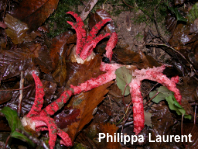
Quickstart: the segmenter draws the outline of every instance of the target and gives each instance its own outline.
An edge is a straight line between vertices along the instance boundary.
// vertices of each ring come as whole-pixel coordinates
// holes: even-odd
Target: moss
[[[141,14],[139,15],[135,18],[131,19],[135,22],[133,23],[139,24],[145,22],[149,21],[148,20],[145,14]]]
[[[72,27],[65,21],[71,21],[72,17],[71,16],[66,14],[67,11],[72,11],[70,10],[77,12],[77,6],[83,4],[78,0],[60,0],[56,10],[54,12],[47,20],[46,22],[49,26],[49,30],[48,37],[50,37],[52,38],[66,31]]]
[[[133,19],[135,23],[139,23],[146,22],[148,23],[148,21],[152,22],[154,18],[153,15],[154,8],[158,5],[157,14],[157,22],[162,22],[166,15],[166,9],[167,9],[164,3],[167,0],[143,0],[145,1],[139,0],[124,0],[124,3],[123,0],[99,0],[92,11],[93,12],[98,9],[100,8],[101,9],[103,5],[109,4],[113,9],[113,11],[110,11],[106,10],[113,16],[118,16],[121,12],[126,11],[136,11],[140,10],[144,12],[144,13],[139,15]],[[82,2],[78,0],[60,0],[57,8],[55,12],[50,16],[46,22],[49,25],[50,31],[48,34],[49,37],[54,37],[66,31],[71,27],[66,21],[70,20],[73,18],[71,16],[66,14],[67,11],[72,11],[70,10],[77,12],[78,5],[82,5]],[[86,0],[84,1],[88,1],[90,0]]]
[[[140,23],[145,22],[145,18],[147,22],[148,18],[151,23],[154,19],[154,10],[157,5],[158,5],[158,8],[156,12],[157,15],[155,16],[158,18],[156,18],[158,22],[164,21],[163,20],[165,17],[167,13],[166,12],[167,8],[165,4],[163,4],[167,1],[163,0],[143,0],[145,1],[139,0],[125,0],[125,2],[126,4],[131,6],[132,8],[133,6],[133,10],[131,7],[131,10],[136,12],[140,10],[144,13],[142,14],[141,14],[136,17],[135,16],[135,21],[136,23]]]
[[[138,40],[142,40],[144,37],[144,35],[140,33],[139,33],[134,37]]]

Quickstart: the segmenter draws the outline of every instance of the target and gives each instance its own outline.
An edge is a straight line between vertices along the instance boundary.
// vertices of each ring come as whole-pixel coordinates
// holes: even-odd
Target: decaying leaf
[[[80,113],[78,117],[76,118],[81,119],[78,121],[73,123],[67,127],[68,129],[69,130],[67,132],[73,141],[78,132],[82,130],[82,128],[92,120],[93,116],[92,114],[94,109],[95,109],[100,102],[104,99],[104,95],[107,94],[108,90],[106,88],[113,82],[109,82],[109,83],[103,85],[91,90],[87,92],[81,93],[78,95],[74,96],[71,100],[71,101],[68,106],[71,107],[75,108],[80,110]]]
[[[157,135],[158,135],[162,136],[163,134],[170,135],[175,135],[178,133],[174,131],[175,127],[174,126],[174,119],[168,107],[164,102],[160,102],[160,103],[154,106],[152,106],[152,126],[153,126],[151,130],[151,139],[154,140],[155,140]],[[149,146],[154,149],[163,148],[169,148],[171,145],[171,147],[176,146],[175,142],[151,142],[150,141]]]
[[[30,36],[27,33],[28,29],[29,29],[26,23],[24,23],[19,20],[8,14],[7,14],[5,18],[5,24],[6,24],[8,28],[7,27],[6,32],[7,36],[11,38],[13,43],[18,44],[19,44],[25,41],[32,40]]]
[[[8,101],[12,98],[12,92],[8,91],[1,91],[2,89],[0,91],[0,104],[2,104]]]
[[[73,124],[71,123],[77,122],[79,121],[78,117],[80,113],[80,110],[78,109],[68,108],[66,107],[61,111],[62,112],[54,116],[54,119],[57,126],[62,129],[66,128],[67,126]]]
[[[58,4],[59,0],[45,0],[41,1],[33,0],[22,0],[21,2],[20,0],[18,7],[15,8],[14,11],[11,12],[13,16],[17,18],[23,22],[27,23],[28,26],[30,30],[34,30],[41,26],[41,25],[53,12],[56,8]]]
[[[52,44],[50,48],[50,57],[52,61],[52,66],[54,70],[58,64],[59,60],[60,57],[65,55],[66,49],[66,44],[68,40],[68,38],[72,35],[68,32],[64,32],[66,33],[63,33],[60,35],[52,39]]]
[[[1,51],[0,54],[0,75],[2,80],[5,80],[14,77],[18,75],[20,75],[21,71],[28,71],[28,69],[32,68],[34,64],[32,63],[32,59],[34,56],[33,54],[27,51],[28,52],[25,52],[21,49],[19,48],[14,51],[10,50],[0,50]]]
[[[188,149],[197,148],[198,146],[198,125],[197,124],[189,123],[184,123],[183,125],[184,131],[184,135],[188,135],[191,134],[192,136],[191,140],[193,141],[191,142],[187,142],[186,145],[187,143],[186,149]]]
[[[113,124],[107,123],[105,124],[100,124],[100,128],[102,132],[106,134],[108,133],[110,133],[108,134],[113,136],[115,132],[116,133],[118,128]],[[111,141],[107,142],[107,144],[105,148],[108,149],[113,149],[111,148],[116,149],[121,149],[121,147],[120,143],[116,141],[117,142],[109,142]]]
[[[145,125],[152,127],[152,120],[151,122],[152,113],[144,111],[145,123],[144,121]]]
[[[55,81],[61,85],[63,85],[65,82],[67,76],[66,63],[64,58],[60,58],[59,61],[57,68],[55,70],[52,75]]]
[[[103,9],[100,9],[96,10],[96,12],[90,16],[89,23],[89,27],[91,28],[97,23],[102,20],[107,19],[111,19],[111,15],[106,11]],[[115,26],[114,21],[112,21],[108,24],[106,24],[108,25],[104,28],[105,32],[115,32]]]

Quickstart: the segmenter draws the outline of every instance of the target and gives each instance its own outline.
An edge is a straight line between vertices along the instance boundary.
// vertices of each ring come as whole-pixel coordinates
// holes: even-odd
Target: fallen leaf
[[[59,0],[44,0],[40,1],[34,0],[22,0],[21,2],[20,0],[18,7],[16,6],[14,10],[10,12],[15,17],[19,19],[23,22],[25,22],[28,26],[30,30],[35,30],[42,25],[45,21],[53,12],[57,7]]]
[[[34,146],[34,143],[28,138],[23,134],[17,131],[18,130],[26,131],[24,130],[26,129],[24,129],[18,116],[16,111],[11,109],[8,107],[4,107],[0,112],[4,114],[8,122],[11,129],[11,133],[10,136],[21,140],[25,142],[26,142],[32,146]]]
[[[70,125],[75,122],[78,122],[79,121],[78,117],[80,113],[80,110],[79,109],[69,108],[65,107],[61,112],[54,116],[54,120],[56,124],[60,129],[64,129],[65,128],[69,125]]]
[[[67,75],[66,63],[64,58],[62,56],[59,60],[58,66],[57,67],[53,73],[52,75],[54,79],[56,82],[57,83],[61,85],[62,86],[65,82]]]
[[[8,101],[12,98],[12,92],[8,91],[2,91],[1,90],[3,90],[2,87],[1,89],[0,92],[0,104],[2,104]]]
[[[60,57],[65,55],[65,53],[67,49],[67,47],[65,47],[70,36],[71,36],[70,32],[67,32],[63,33],[60,35],[52,39],[52,44],[50,48],[50,57],[52,61],[52,66],[54,70],[58,64],[59,60]]]
[[[91,28],[97,23],[102,20],[107,19],[111,19],[111,15],[106,11],[103,9],[97,9],[95,13],[90,15],[88,24],[89,26],[89,28]],[[115,32],[115,26],[114,21],[111,21],[111,22],[107,24],[104,28],[105,33],[106,32],[110,32],[109,33]]]
[[[76,118],[81,119],[78,121],[73,123],[67,127],[67,132],[71,138],[73,140],[74,140],[78,132],[82,130],[83,127],[91,121],[93,117],[92,113],[99,103],[101,103],[104,98],[104,95],[107,94],[108,90],[106,89],[110,84],[111,86],[112,82],[110,82],[103,85],[93,89],[87,92],[83,92],[78,95],[74,96],[71,100],[68,106],[68,107],[72,107],[80,110],[80,113],[78,117]]]
[[[117,85],[122,92],[122,95],[126,96],[129,95],[130,91],[129,83],[130,83],[132,79],[132,75],[126,67],[121,67],[115,71],[116,77],[116,81]]]
[[[144,111],[145,122],[143,123],[146,125],[152,127],[152,123],[151,116],[152,118],[152,113]]]
[[[6,26],[7,24],[7,29],[5,30],[7,35],[7,36],[11,38],[13,43],[15,44],[19,44],[25,41],[31,41],[32,39],[27,33],[27,32],[29,29],[26,23],[24,23],[19,20],[8,14],[6,14],[5,21]]]
[[[157,90],[157,91],[150,92],[149,97],[150,95],[150,98],[154,97],[154,94],[155,96],[157,92],[159,92],[156,97],[152,99],[153,102],[158,103],[163,100],[166,100],[170,109],[175,111],[178,115],[184,115],[184,119],[185,118],[191,119],[191,115],[187,115],[185,110],[184,109],[176,100],[172,91],[168,90],[165,86],[160,86]]]
[[[104,123],[100,124],[100,128],[102,132],[106,134],[109,133],[109,135],[115,136],[114,135],[115,132],[116,134],[118,127],[117,129],[116,125],[108,123],[104,124],[102,124]],[[107,149],[121,149],[121,146],[119,142],[111,142],[109,141],[105,147]]]

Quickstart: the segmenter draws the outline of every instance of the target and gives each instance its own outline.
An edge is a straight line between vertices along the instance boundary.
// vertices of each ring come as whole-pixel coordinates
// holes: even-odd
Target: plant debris
[[[60,144],[74,148],[113,148],[117,149],[126,148],[196,148],[198,140],[197,134],[198,64],[198,3],[194,1],[162,0],[158,1],[120,0],[89,0],[84,1],[68,0],[45,0],[40,2],[33,0],[26,1],[4,0],[0,3],[0,95],[0,113],[1,131],[0,148],[14,148],[25,147],[37,148],[41,146],[46,149],[60,148]],[[160,136],[179,136],[192,134],[192,142],[153,142],[149,139],[155,140]],[[109,139],[114,141],[105,140],[109,134]],[[144,138],[143,143],[140,137]],[[100,138],[104,135],[105,139]]]

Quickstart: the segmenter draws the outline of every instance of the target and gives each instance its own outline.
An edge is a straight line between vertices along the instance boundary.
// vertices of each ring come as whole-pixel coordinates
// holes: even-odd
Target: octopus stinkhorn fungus
[[[29,112],[22,120],[23,125],[27,125],[31,126],[34,130],[38,131],[49,130],[49,143],[50,149],[54,148],[57,135],[59,135],[62,139],[60,143],[66,146],[72,146],[72,142],[68,134],[56,126],[55,122],[50,116],[54,115],[55,112],[61,109],[71,96],[78,94],[84,91],[88,91],[104,84],[115,79],[116,78],[115,71],[123,65],[115,63],[108,63],[101,62],[100,70],[106,72],[96,78],[92,78],[77,86],[70,85],[70,88],[63,92],[60,97],[43,109],[42,110],[43,102],[43,97],[44,95],[43,86],[38,76],[33,72],[32,74],[35,81],[36,87],[36,91],[34,104]],[[174,77],[170,79],[165,76],[162,72],[166,66],[164,64],[163,66],[138,70],[134,70],[132,73],[133,78],[129,85],[133,106],[134,128],[134,133],[139,134],[144,127],[144,114],[143,101],[142,96],[140,90],[141,81],[146,79],[158,82],[165,86],[170,90],[174,92],[174,96],[179,103],[181,100],[181,96],[179,91],[176,87],[176,83],[179,81],[179,77]],[[68,22],[76,31],[77,35],[77,44],[75,49],[75,54],[78,62],[83,63],[92,54],[94,49],[99,41],[106,37],[111,35],[106,47],[106,56],[111,62],[112,54],[113,54],[112,49],[116,46],[117,42],[117,35],[115,32],[97,36],[96,35],[100,28],[110,21],[110,19],[103,20],[94,26],[87,37],[84,27],[84,24],[82,20],[78,15],[70,11],[66,13],[73,15],[76,20],[76,23]]]

